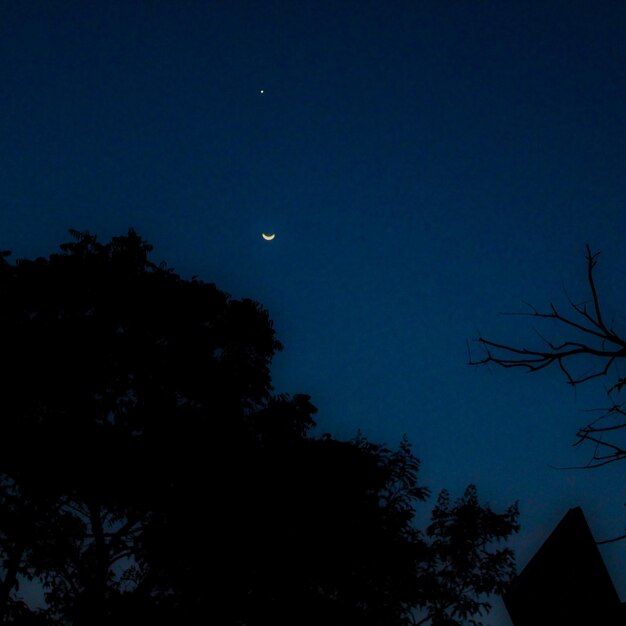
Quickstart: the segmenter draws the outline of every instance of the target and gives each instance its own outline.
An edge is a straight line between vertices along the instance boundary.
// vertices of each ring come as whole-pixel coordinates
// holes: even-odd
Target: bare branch
[[[579,432],[588,433],[598,433],[614,431],[619,430],[626,428],[626,422],[612,426],[606,427],[597,427],[593,426],[593,423],[579,430]],[[584,434],[582,437],[584,438]]]
[[[480,365],[492,362],[505,368],[520,367],[526,368],[530,371],[538,371],[556,362],[565,374],[569,384],[576,385],[607,374],[616,357],[626,356],[626,351],[622,349],[612,351],[599,349],[577,342],[565,342],[559,345],[549,344],[551,351],[545,351],[531,350],[527,348],[519,348],[487,340],[481,337],[477,341],[485,346],[529,358],[510,358],[496,357],[487,348],[487,357],[478,361],[470,361],[470,365]],[[598,357],[608,359],[603,369],[586,376],[574,378],[565,367],[563,360],[577,355]]]
[[[617,537],[611,539],[599,541],[595,541],[596,545],[601,545],[616,542],[626,538],[626,534],[624,534]]]
[[[542,313],[537,311],[532,313],[502,313],[501,315],[524,317],[535,317],[545,319],[553,319],[575,328],[582,332],[592,335],[600,339],[606,339],[605,335],[571,320],[565,317],[557,311],[556,307],[551,302],[549,306],[552,312],[548,313]]]
[[[586,246],[586,257],[588,265],[588,280],[593,298],[597,324],[599,328],[600,328],[608,334],[608,330],[604,324],[602,317],[598,296],[593,277],[593,269],[597,262],[596,260],[600,253],[592,254],[591,250],[588,244]]]
[[[621,391],[621,390],[626,384],[626,378],[622,377],[620,377],[615,385],[614,385],[608,389],[607,394],[611,394],[614,390]]]
[[[606,364],[603,370],[587,376],[579,378],[574,381],[570,381],[570,385],[575,385],[586,382],[592,379],[600,377],[606,375],[613,362],[614,362],[615,356],[612,356]]]
[[[573,314],[565,316],[552,302],[544,312],[526,302],[527,312],[506,314],[555,321],[562,330],[570,334],[563,340],[554,341],[534,328],[532,328],[542,342],[537,350],[523,345],[511,345],[490,340],[479,335],[477,341],[485,351],[484,357],[473,361],[470,351],[470,365],[483,365],[493,363],[504,368],[523,368],[529,373],[539,371],[556,363],[570,386],[574,386],[608,375],[613,365],[626,357],[626,338],[619,336],[614,329],[614,316],[607,327],[594,274],[600,252],[593,253],[588,243],[585,247],[586,278],[591,297],[587,301],[575,302],[564,289],[565,295]],[[594,469],[619,461],[626,461],[626,403],[614,403],[607,409],[599,409],[604,413],[577,431],[574,446],[590,443],[594,452],[588,462],[583,466],[561,467],[557,469]],[[607,395],[620,391],[626,387],[626,378],[617,367],[617,381],[608,386]],[[577,365],[580,358],[588,358],[591,364],[585,363],[583,372],[579,373]],[[596,543],[612,543],[626,538],[625,534],[618,537]]]
[[[541,314],[538,316],[555,319],[565,324],[575,328],[583,332],[597,337],[601,339],[605,338],[605,334],[594,330],[588,327],[573,321],[559,313],[554,304],[550,303],[551,314]],[[575,310],[576,310],[587,319],[588,319],[595,325],[594,320],[590,318],[585,312],[580,310],[574,305]]]
[[[535,330],[544,343],[548,346],[549,350],[532,350],[526,347],[521,348],[488,340],[481,336],[477,341],[485,347],[487,352],[486,357],[477,361],[472,361],[470,352],[470,365],[482,365],[492,362],[504,368],[522,367],[533,373],[557,362],[569,385],[574,386],[607,375],[616,358],[626,357],[626,342],[604,323],[598,294],[593,275],[593,271],[599,253],[593,254],[587,244],[585,257],[587,261],[587,277],[592,296],[594,313],[590,314],[585,303],[581,305],[574,303],[566,292],[567,299],[572,307],[588,323],[580,323],[561,314],[554,304],[549,304],[549,312],[540,312],[532,305],[525,303],[531,309],[531,313],[512,313],[511,315],[527,316],[554,320],[599,341],[601,347],[579,340],[568,340],[558,344],[554,343]],[[586,356],[604,360],[604,366],[587,375],[575,376],[566,366],[566,362],[577,356]],[[608,391],[620,390],[626,384],[626,378],[621,378]],[[608,350],[607,345],[616,346]]]

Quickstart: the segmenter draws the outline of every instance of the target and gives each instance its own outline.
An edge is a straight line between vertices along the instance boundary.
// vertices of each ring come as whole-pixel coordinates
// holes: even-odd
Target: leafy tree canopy
[[[359,436],[348,442],[311,434],[316,410],[307,395],[273,394],[270,372],[271,357],[281,348],[265,308],[248,299],[237,300],[199,279],[184,280],[171,269],[147,260],[152,247],[132,230],[104,245],[88,232],[70,231],[74,241],[61,245],[61,254],[9,264],[7,252],[0,253],[0,382],[0,556],[3,565],[0,583],[0,622],[39,625],[98,626],[164,621],[190,624],[208,620],[230,626],[297,624],[359,625],[462,624],[488,610],[487,595],[501,592],[515,571],[512,550],[493,545],[518,530],[516,504],[500,515],[479,502],[473,485],[455,504],[442,492],[425,532],[415,526],[415,507],[430,494],[418,481],[419,463],[405,438],[395,451]],[[25,578],[40,583],[46,591],[46,607],[30,607],[21,600],[19,585]]]

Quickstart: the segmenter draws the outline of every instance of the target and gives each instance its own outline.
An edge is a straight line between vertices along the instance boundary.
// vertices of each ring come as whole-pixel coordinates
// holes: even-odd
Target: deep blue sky
[[[600,386],[573,393],[556,371],[526,377],[519,372],[469,368],[466,341],[480,332],[495,339],[533,340],[529,319],[498,316],[499,312],[521,310],[523,299],[540,306],[564,302],[563,285],[577,300],[585,297],[584,244],[602,251],[597,277],[609,311],[626,313],[626,298],[620,289],[626,268],[626,5],[622,2],[444,0],[423,1],[257,2],[3,0],[0,6],[0,248],[13,249],[14,258],[48,255],[69,239],[67,228],[92,231],[104,241],[133,227],[154,246],[153,261],[164,260],[186,279],[195,274],[237,297],[252,297],[268,307],[285,350],[274,361],[276,391],[311,393],[321,429],[347,439],[359,429],[369,438],[395,445],[406,432],[422,462],[422,480],[436,491],[447,486],[456,497],[470,481],[496,509],[520,499],[523,529],[514,543],[522,567],[570,506],[582,505],[597,539],[621,533],[626,525],[624,465],[588,472],[557,471],[549,465],[584,464],[590,451],[571,449],[575,431],[589,417],[581,410],[605,404]],[[616,544],[602,550],[622,598],[626,600],[625,546]],[[507,626],[508,618],[497,609],[492,623]],[[276,231],[275,241],[263,241],[262,231]]]

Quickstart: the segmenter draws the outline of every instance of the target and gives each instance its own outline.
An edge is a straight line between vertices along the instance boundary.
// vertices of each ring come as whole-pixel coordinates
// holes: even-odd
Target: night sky
[[[521,569],[569,508],[581,505],[597,540],[623,533],[626,526],[624,465],[589,471],[564,471],[551,466],[584,465],[593,451],[571,447],[576,429],[590,419],[583,410],[607,405],[602,382],[572,391],[557,370],[533,374],[468,366],[467,340],[482,334],[496,340],[537,342],[531,319],[499,315],[524,309],[523,302],[567,305],[564,289],[578,302],[586,298],[584,246],[602,251],[596,275],[608,317],[616,312],[615,329],[626,331],[626,297],[621,289],[626,269],[626,2],[466,0],[396,1],[71,1],[1,0],[0,5],[0,248],[13,250],[13,258],[47,256],[70,238],[67,229],[90,230],[104,242],[133,228],[155,247],[151,260],[165,262],[185,279],[195,275],[237,297],[251,297],[268,308],[284,350],[273,361],[275,391],[311,394],[320,431],[350,439],[359,428],[367,438],[395,446],[406,432],[421,463],[421,479],[436,492],[446,486],[456,498],[470,481],[477,484],[480,497],[499,510],[520,499],[522,530],[513,542]],[[626,600],[626,544],[604,546],[602,552],[622,599]],[[491,624],[511,624],[499,604]],[[273,242],[262,240],[261,232],[276,232]]]

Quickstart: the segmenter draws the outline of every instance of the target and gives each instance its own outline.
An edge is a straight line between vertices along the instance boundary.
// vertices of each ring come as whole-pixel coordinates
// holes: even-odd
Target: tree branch
[[[591,325],[579,323],[561,314],[553,303],[549,305],[550,312],[542,313],[528,303],[532,313],[514,313],[510,315],[520,315],[555,320],[584,334],[600,340],[600,348],[583,341],[571,340],[555,344],[536,331],[539,336],[548,346],[550,350],[532,350],[492,341],[481,336],[476,340],[486,348],[486,357],[475,362],[470,355],[470,365],[482,365],[491,362],[505,368],[522,367],[534,373],[557,362],[570,385],[577,385],[607,374],[615,359],[626,357],[626,341],[617,335],[613,330],[608,328],[604,322],[598,294],[593,275],[596,259],[599,253],[593,254],[587,244],[585,257],[587,261],[587,277],[593,300],[595,317],[588,313],[585,305],[581,306],[576,304],[566,295],[571,306],[578,313]],[[565,361],[577,356],[588,356],[607,361],[602,369],[585,376],[574,376],[565,365]],[[620,378],[610,391],[626,384],[626,379]],[[604,346],[608,343],[612,344],[616,349],[608,349]]]
[[[596,545],[601,545],[616,542],[626,538],[626,534],[624,534],[617,537],[611,539],[599,541],[595,541]]]
[[[515,313],[511,314],[555,321],[574,335],[561,342],[553,342],[534,330],[548,348],[542,350],[505,344],[489,340],[480,335],[476,341],[485,349],[486,357],[473,361],[470,350],[470,365],[495,364],[505,368],[523,367],[530,372],[537,372],[557,362],[569,385],[574,386],[608,374],[616,359],[626,358],[626,340],[618,335],[612,328],[606,325],[594,274],[600,252],[593,254],[588,243],[585,248],[586,277],[591,296],[592,305],[588,307],[586,302],[577,305],[565,292],[569,304],[579,317],[572,319],[564,315],[551,302],[547,312],[541,312],[532,305],[526,303],[531,313]],[[610,463],[626,459],[626,446],[603,440],[606,434],[616,436],[626,429],[625,403],[612,405],[605,413],[576,432],[577,440],[573,445],[577,446],[587,441],[594,445],[593,455],[586,465],[558,469],[589,469],[601,467]],[[576,362],[578,356],[592,359],[591,373],[576,375],[570,367],[572,361]],[[608,388],[607,394],[618,391],[626,386],[626,377],[618,376],[617,382]],[[599,425],[600,420],[612,417],[616,420],[606,425]],[[626,538],[626,534],[620,537],[597,543],[607,543]]]

